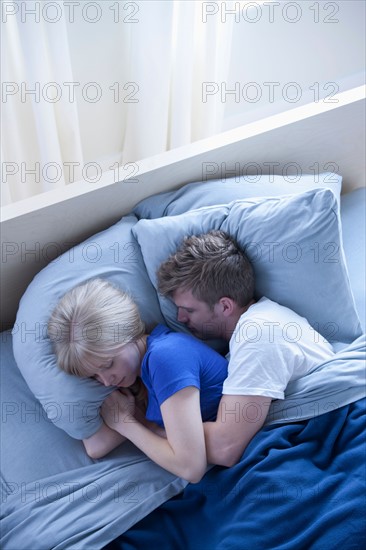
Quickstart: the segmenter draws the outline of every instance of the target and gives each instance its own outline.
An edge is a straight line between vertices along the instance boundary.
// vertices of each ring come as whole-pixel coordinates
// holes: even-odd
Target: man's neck
[[[251,300],[246,306],[241,307],[237,306],[233,312],[226,320],[226,321],[222,336],[225,340],[230,341],[230,340],[239,320],[244,313],[255,303],[255,300]]]

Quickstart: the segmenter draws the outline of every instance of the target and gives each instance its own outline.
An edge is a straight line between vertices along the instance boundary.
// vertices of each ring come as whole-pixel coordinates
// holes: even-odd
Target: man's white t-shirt
[[[229,359],[228,376],[223,385],[223,394],[230,395],[251,395],[266,396],[276,399],[284,399],[284,392],[289,382],[302,377],[333,356],[334,352],[329,342],[310,326],[307,320],[289,309],[263,297],[249,308],[240,318],[230,339],[228,359]]]

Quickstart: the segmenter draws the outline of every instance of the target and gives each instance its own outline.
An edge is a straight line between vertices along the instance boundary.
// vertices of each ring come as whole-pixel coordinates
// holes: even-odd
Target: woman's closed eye
[[[112,358],[109,362],[102,365],[100,367],[102,370],[106,370],[112,368],[114,363],[114,361]]]

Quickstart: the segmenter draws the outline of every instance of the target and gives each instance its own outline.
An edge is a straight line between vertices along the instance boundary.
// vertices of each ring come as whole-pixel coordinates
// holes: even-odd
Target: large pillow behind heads
[[[266,296],[305,317],[314,328],[330,341],[351,342],[362,333],[350,286],[342,247],[337,202],[333,193],[325,188],[301,194],[267,199],[252,199],[236,201],[225,207],[213,207],[203,208],[180,215],[151,220],[141,220],[134,226],[133,231],[140,245],[146,266],[152,282],[157,289],[157,271],[159,266],[181,243],[185,235],[200,234],[215,229],[222,229],[235,237],[246,251],[255,271],[257,297]],[[177,329],[176,308],[160,296],[161,310],[168,324]],[[154,248],[151,242],[158,243]]]
[[[257,197],[276,197],[291,194],[299,194],[317,188],[328,188],[332,190],[339,203],[342,184],[342,177],[336,173],[327,172],[323,173],[286,175],[258,175],[254,176],[246,175],[221,179],[190,183],[177,190],[157,194],[142,200],[133,210],[138,218],[149,219],[181,214],[190,210],[212,205],[227,204],[235,200]]]
[[[164,322],[155,290],[148,278],[139,247],[131,231],[138,219],[134,216],[127,216],[116,224],[68,251],[45,267],[32,281],[21,300],[13,332],[14,356],[21,372],[33,394],[38,398],[50,419],[59,427],[76,439],[84,439],[94,434],[102,424],[98,409],[104,399],[112,390],[91,379],[83,379],[64,373],[57,367],[56,358],[50,341],[47,336],[47,325],[50,314],[61,297],[70,289],[92,278],[104,278],[129,293],[138,305],[141,315],[148,329],[158,323]]]

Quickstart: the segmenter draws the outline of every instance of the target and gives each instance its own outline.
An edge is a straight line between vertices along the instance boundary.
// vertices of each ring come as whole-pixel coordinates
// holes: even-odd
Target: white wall
[[[232,54],[227,89],[235,89],[235,83],[239,83],[240,95],[239,99],[232,94],[226,94],[226,114],[225,129],[230,129],[242,124],[317,100],[329,102],[335,92],[341,92],[363,84],[365,80],[365,2],[344,0],[333,2],[324,1],[316,2],[306,0],[301,2],[276,1],[270,10],[269,2],[258,3],[256,8],[249,9],[251,2],[243,2],[244,7],[234,26]],[[254,86],[248,86],[253,81]]]
[[[234,18],[229,78],[226,83],[216,83],[218,91],[206,101],[225,101],[225,117],[223,131],[228,130],[264,117],[314,101],[319,91],[319,100],[330,101],[332,92],[346,90],[364,83],[365,59],[365,2],[361,0],[346,0],[313,2],[309,0],[293,2],[281,1],[270,7],[268,2],[233,2],[239,13],[235,15],[224,14],[224,2],[208,3],[218,8],[217,13],[210,17]],[[84,84],[95,81],[101,86],[103,93],[101,100],[96,103],[88,103],[80,93],[76,95],[82,134],[84,162],[97,162],[106,170],[116,161],[121,161],[122,154],[125,107],[123,98],[130,90],[122,91],[119,102],[115,103],[110,86],[119,81],[121,87],[129,81],[129,33],[133,31],[133,13],[129,10],[121,11],[118,24],[114,22],[114,13],[110,8],[116,2],[103,2],[103,16],[97,23],[91,24],[82,19],[77,11],[74,23],[68,22],[68,29],[74,80]],[[240,98],[224,92],[235,88],[239,90]],[[263,95],[258,102],[250,101],[258,91]],[[167,6],[168,15],[170,1],[162,0]],[[292,101],[300,92],[301,100]],[[257,83],[251,87],[244,87],[251,82]],[[143,8],[140,1],[132,3]],[[271,86],[273,90],[273,98],[269,96]],[[295,81],[295,86],[288,85]]]
[[[250,2],[243,2],[244,7],[235,21],[233,43],[229,77],[226,90],[240,89],[240,95],[226,94],[226,130],[242,124],[314,101],[332,102],[334,93],[344,91],[363,84],[365,80],[365,2],[343,0],[336,2],[274,2],[272,8],[265,2],[250,9]],[[221,89],[225,94],[225,85]]]

